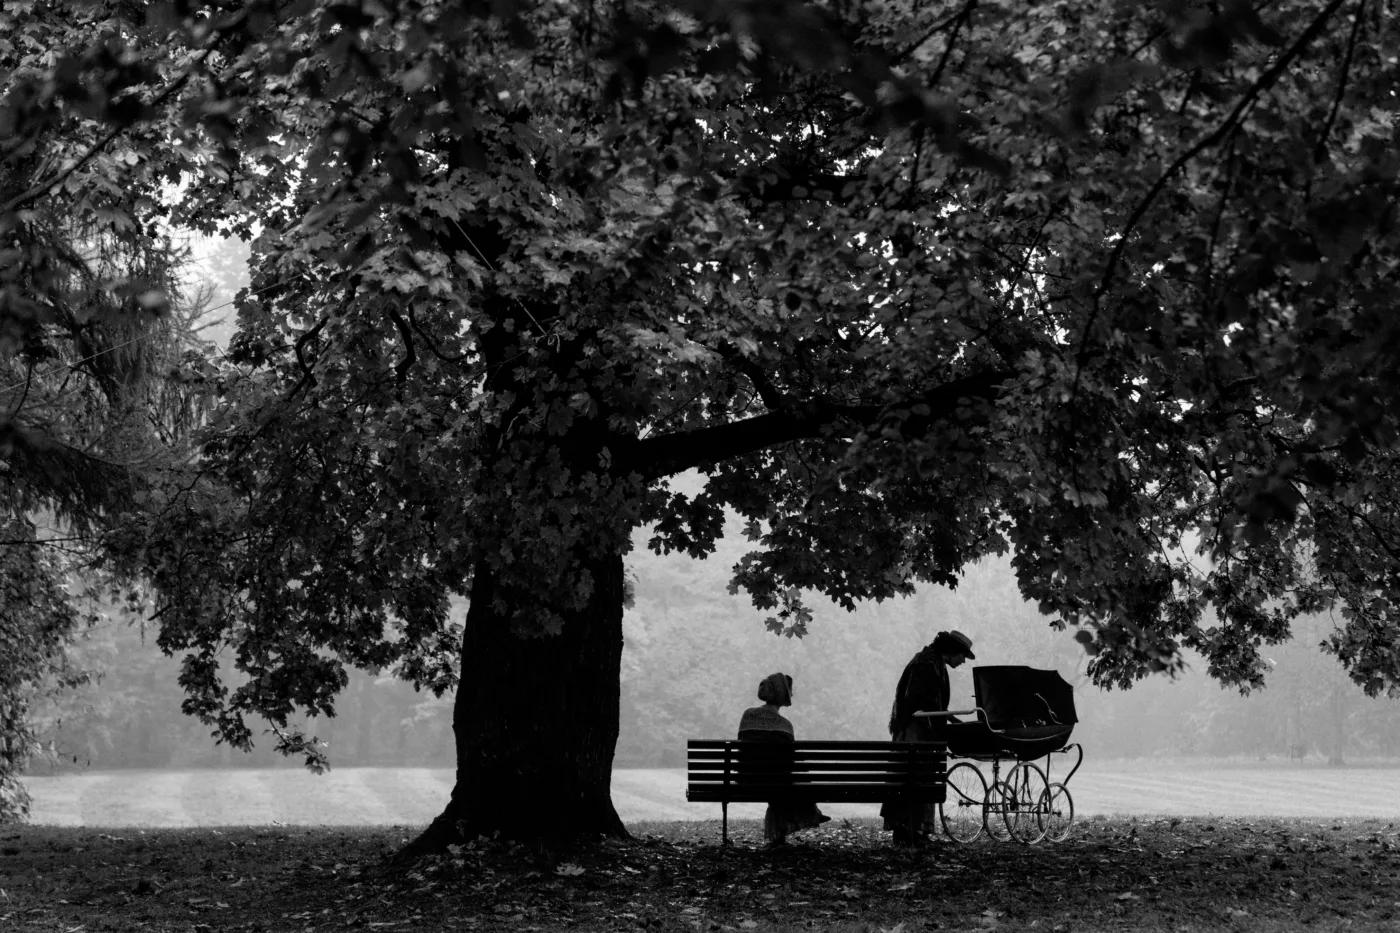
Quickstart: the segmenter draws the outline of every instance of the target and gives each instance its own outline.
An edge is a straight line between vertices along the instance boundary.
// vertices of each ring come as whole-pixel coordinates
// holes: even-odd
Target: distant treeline
[[[836,739],[885,738],[893,689],[906,660],[941,629],[957,628],[975,639],[977,659],[952,673],[954,708],[972,705],[970,668],[983,664],[1019,664],[1056,669],[1075,686],[1080,723],[1074,735],[1092,757],[1141,757],[1186,755],[1318,758],[1340,763],[1357,759],[1400,757],[1400,699],[1369,699],[1318,646],[1332,626],[1325,616],[1299,623],[1292,642],[1264,650],[1274,665],[1266,689],[1245,697],[1212,681],[1198,662],[1175,680],[1160,676],[1143,681],[1129,691],[1101,691],[1083,675],[1087,657],[1070,632],[1055,632],[1036,609],[1021,599],[1008,561],[989,560],[970,569],[956,591],[926,586],[909,599],[862,606],[852,614],[830,604],[817,614],[806,639],[778,638],[763,630],[762,613],[724,591],[730,569],[745,548],[732,534],[709,561],[636,556],[636,603],[627,617],[619,762],[625,765],[681,765],[686,738],[732,736],[742,709],[755,704],[760,677],[780,669],[796,677],[795,703],[789,715],[801,736]]]
[[[1331,625],[1325,617],[1308,620],[1291,643],[1266,651],[1275,664],[1267,689],[1245,698],[1219,687],[1197,669],[1176,680],[1151,678],[1130,691],[1102,692],[1084,680],[1084,652],[1068,633],[1058,633],[1019,597],[1009,565],[992,560],[972,568],[956,591],[927,587],[910,599],[863,606],[852,614],[830,605],[818,611],[806,639],[778,638],[764,630],[761,613],[725,590],[732,566],[746,548],[734,532],[706,562],[679,556],[660,558],[640,548],[629,559],[636,599],[626,615],[620,739],[616,759],[620,766],[680,766],[687,738],[731,736],[761,677],[780,670],[795,676],[795,706],[788,712],[801,736],[836,739],[884,738],[893,687],[906,660],[941,629],[958,628],[976,640],[977,664],[1020,664],[1057,669],[1075,686],[1080,722],[1075,734],[1091,757],[1186,755],[1319,758],[1334,761],[1400,757],[1399,700],[1367,698],[1317,646]],[[179,662],[156,651],[152,636],[113,609],[76,649],[79,661],[102,677],[46,711],[46,727],[56,755],[33,767],[153,768],[284,764],[266,740],[251,755],[215,745],[202,725],[180,712]],[[335,716],[304,725],[327,743],[332,766],[452,764],[451,695],[436,698],[395,680],[390,672],[354,672]],[[953,673],[954,707],[971,704],[970,666]]]

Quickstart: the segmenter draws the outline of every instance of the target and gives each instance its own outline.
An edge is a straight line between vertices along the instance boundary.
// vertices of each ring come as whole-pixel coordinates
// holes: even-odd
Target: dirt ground
[[[0,826],[0,929],[8,933],[95,933],[102,931],[323,931],[348,929],[434,931],[825,931],[888,933],[1037,930],[1058,933],[1104,930],[1394,930],[1400,933],[1400,823],[1385,820],[1093,819],[1079,821],[1066,842],[1029,846],[985,841],[963,847],[945,840],[920,850],[895,849],[873,820],[838,820],[781,850],[764,850],[755,821],[730,823],[735,846],[721,848],[717,822],[641,823],[633,841],[602,843],[568,852],[547,852],[481,839],[399,874],[385,874],[386,857],[411,836],[408,828],[98,830]]]

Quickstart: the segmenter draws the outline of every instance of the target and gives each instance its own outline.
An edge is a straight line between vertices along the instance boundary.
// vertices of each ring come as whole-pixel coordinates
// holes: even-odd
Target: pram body
[[[1066,785],[1083,760],[1082,746],[1069,743],[1077,720],[1072,687],[1056,671],[1001,664],[973,669],[975,709],[944,712],[919,712],[914,715],[942,722],[934,731],[947,744],[949,759],[967,759],[949,767],[942,816],[945,831],[957,841],[972,842],[984,832],[994,838],[1038,842],[1046,838],[1058,841],[1068,836],[1074,806]],[[1073,752],[1079,755],[1066,777],[1056,783],[1049,780],[1051,754]],[[973,761],[991,762],[992,772],[990,785]],[[1001,773],[1001,761],[1013,762],[1004,779]],[[970,721],[955,718],[971,714]]]
[[[1024,666],[985,666],[973,669],[976,720],[969,721],[950,721],[945,726],[950,758],[990,759],[1005,757],[1025,761],[1036,760],[1065,747],[1077,721],[1072,688],[1055,670],[1042,670]]]

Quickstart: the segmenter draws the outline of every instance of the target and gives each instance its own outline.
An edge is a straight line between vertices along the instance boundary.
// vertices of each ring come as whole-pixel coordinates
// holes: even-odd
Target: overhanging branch
[[[901,431],[907,437],[919,437],[937,425],[954,419],[965,401],[994,399],[1012,372],[1000,370],[959,378],[920,395],[881,404],[847,405],[821,400],[802,401],[749,419],[681,433],[653,437],[637,442],[628,456],[630,468],[651,479],[671,475],[705,464],[714,463],[796,441],[821,437],[837,429],[865,430],[913,409],[919,413],[902,418]]]
[[[746,376],[753,385],[759,397],[770,411],[785,408],[791,401],[786,394],[776,387],[757,363],[744,355],[737,347],[726,342],[718,348],[718,352],[737,370]]]

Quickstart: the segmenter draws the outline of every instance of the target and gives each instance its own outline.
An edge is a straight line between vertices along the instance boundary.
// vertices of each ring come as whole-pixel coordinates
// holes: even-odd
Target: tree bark
[[[589,563],[596,584],[587,609],[567,617],[559,635],[523,636],[511,631],[509,620],[493,610],[495,576],[484,563],[475,567],[462,647],[461,677],[455,700],[453,726],[457,749],[457,782],[444,812],[398,856],[402,861],[442,849],[448,844],[498,832],[504,837],[524,841],[561,842],[591,835],[628,836],[613,806],[609,787],[618,732],[623,598],[623,560],[615,554]]]

